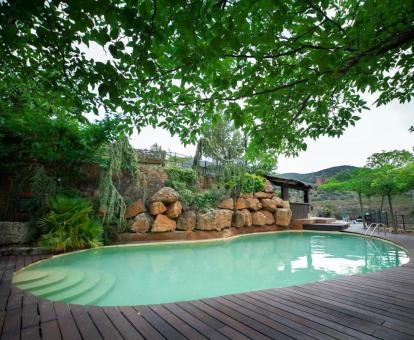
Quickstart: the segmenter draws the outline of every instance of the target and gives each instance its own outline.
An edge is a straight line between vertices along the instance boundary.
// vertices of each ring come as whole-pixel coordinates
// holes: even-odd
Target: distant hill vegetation
[[[297,180],[304,182],[313,184],[317,183],[317,179],[328,178],[334,176],[340,172],[349,171],[356,169],[357,167],[352,166],[348,165],[344,165],[340,166],[336,166],[320,170],[316,172],[308,173],[300,174],[302,173],[287,173],[279,174],[280,177]]]

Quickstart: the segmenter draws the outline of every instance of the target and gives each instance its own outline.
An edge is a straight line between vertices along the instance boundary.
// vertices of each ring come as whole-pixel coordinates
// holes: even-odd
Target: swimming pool
[[[107,306],[154,304],[190,300],[271,288],[282,287],[330,279],[342,275],[350,275],[396,267],[408,262],[409,258],[404,250],[395,244],[377,239],[342,233],[306,232],[295,231],[245,235],[225,240],[148,244],[106,247],[76,252],[58,256],[30,265],[15,273],[13,281],[16,286],[25,291],[50,300],[77,304]]]

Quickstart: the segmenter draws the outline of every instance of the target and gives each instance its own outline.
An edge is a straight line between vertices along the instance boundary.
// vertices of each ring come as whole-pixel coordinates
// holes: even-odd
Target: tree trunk
[[[394,231],[397,232],[397,226],[395,220],[394,212],[392,204],[392,199],[391,194],[388,193],[387,195],[390,209],[392,224],[394,228]]]
[[[371,200],[371,196],[368,196],[369,208],[369,214],[372,215],[372,211]]]
[[[382,213],[384,201],[385,195],[383,192],[382,197],[380,209],[381,214]]]
[[[363,227],[366,228],[366,225],[364,217],[363,208],[362,200],[362,196],[360,192],[358,192],[358,198],[360,207],[360,211],[363,221]]]

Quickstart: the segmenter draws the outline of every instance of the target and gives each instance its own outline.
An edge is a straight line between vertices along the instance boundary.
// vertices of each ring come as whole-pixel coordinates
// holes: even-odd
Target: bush
[[[236,190],[240,192],[255,192],[262,191],[265,186],[265,181],[264,177],[248,173],[247,173],[237,176],[232,180],[227,182],[226,186],[230,189]]]
[[[169,181],[167,182],[170,186],[174,187],[174,185],[183,185],[187,186],[192,187],[196,184],[197,178],[196,172],[192,169],[185,169],[174,167],[170,167],[172,168],[167,168],[166,171],[169,177]]]
[[[43,234],[41,238],[43,245],[53,251],[65,251],[71,249],[79,249],[91,247],[96,247],[101,245],[102,227],[91,219],[92,206],[88,201],[80,198],[73,198],[62,196],[56,196],[49,201],[49,213],[39,221],[42,233]]]

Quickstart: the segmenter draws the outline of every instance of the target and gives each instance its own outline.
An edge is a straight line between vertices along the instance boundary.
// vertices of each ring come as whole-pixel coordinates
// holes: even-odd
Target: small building
[[[290,189],[304,192],[303,193],[303,202],[290,202],[290,206],[292,211],[292,220],[308,218],[311,206],[309,200],[309,191],[314,188],[311,184],[308,184],[301,181],[279,177],[271,176],[265,176],[274,186],[279,186],[281,191],[281,199],[289,201],[289,191]]]

